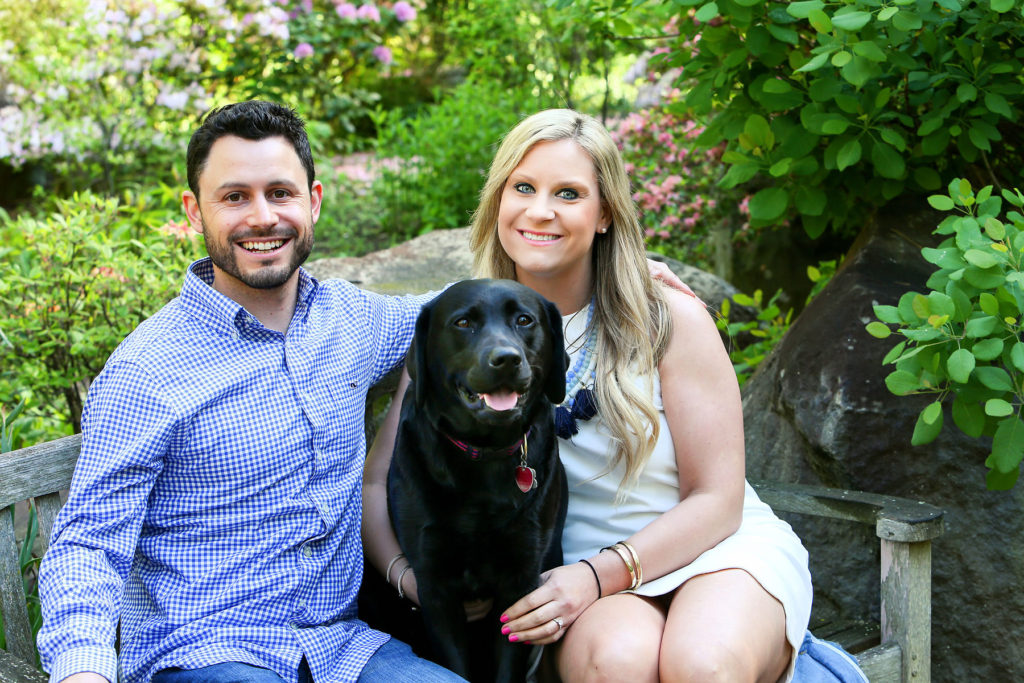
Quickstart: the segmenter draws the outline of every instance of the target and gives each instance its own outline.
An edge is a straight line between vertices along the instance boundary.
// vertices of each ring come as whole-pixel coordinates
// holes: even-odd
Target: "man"
[[[191,265],[179,296],[125,338],[90,388],[83,420],[82,450],[67,503],[58,517],[53,541],[41,568],[40,587],[44,619],[38,646],[52,680],[181,683],[188,681],[458,681],[459,677],[413,655],[409,648],[356,619],[356,597],[362,574],[360,486],[365,449],[362,418],[367,388],[403,359],[423,299],[379,297],[341,281],[317,282],[299,267],[310,253],[323,195],[302,121],[290,108],[254,100],[212,111],[192,137],[187,152],[188,189],[182,200],[192,228],[203,233],[209,256]]]

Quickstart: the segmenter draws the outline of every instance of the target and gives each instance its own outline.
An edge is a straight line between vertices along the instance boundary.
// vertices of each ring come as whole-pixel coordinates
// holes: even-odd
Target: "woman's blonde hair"
[[[493,161],[472,221],[470,243],[474,256],[475,276],[515,279],[515,265],[498,241],[497,222],[503,185],[530,149],[539,142],[572,139],[587,153],[594,164],[602,203],[612,217],[608,231],[595,237],[593,249],[594,296],[596,303],[593,324],[598,324],[596,398],[600,412],[612,432],[614,446],[609,470],[624,460],[626,473],[619,487],[620,497],[634,484],[647,461],[660,433],[659,422],[648,381],[646,392],[629,378],[636,373],[650,380],[666,348],[671,332],[671,320],[664,297],[648,273],[643,233],[630,190],[630,185],[619,151],[605,127],[594,118],[565,108],[538,112],[520,122],[503,139]]]

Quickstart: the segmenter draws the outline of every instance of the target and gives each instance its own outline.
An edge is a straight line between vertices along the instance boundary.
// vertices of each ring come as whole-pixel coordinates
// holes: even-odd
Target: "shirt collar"
[[[190,265],[183,284],[180,297],[185,308],[219,332],[230,334],[245,330],[254,323],[255,319],[238,303],[213,288],[214,274],[212,259],[206,257],[196,261]],[[308,316],[314,298],[319,287],[319,282],[300,266],[299,271],[296,310],[293,316],[293,321],[297,319],[305,321]]]

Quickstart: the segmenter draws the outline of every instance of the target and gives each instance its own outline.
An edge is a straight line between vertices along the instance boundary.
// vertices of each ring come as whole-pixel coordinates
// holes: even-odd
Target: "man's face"
[[[291,144],[284,137],[272,137],[256,141],[226,135],[212,145],[205,167],[199,175],[199,197],[185,191],[183,199],[193,229],[203,233],[207,249],[215,268],[215,286],[219,288],[268,290],[282,286],[291,279],[310,253],[313,243],[313,225],[318,220],[323,189],[318,180],[309,191],[305,170]]]

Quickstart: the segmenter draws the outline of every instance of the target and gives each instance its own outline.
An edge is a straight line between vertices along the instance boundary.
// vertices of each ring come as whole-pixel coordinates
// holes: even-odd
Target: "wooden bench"
[[[751,482],[765,502],[778,511],[813,515],[873,525],[881,544],[880,592],[881,598],[881,624],[877,629],[854,629],[845,633],[817,633],[852,650],[871,681],[910,681],[926,683],[930,678],[931,607],[931,541],[943,532],[943,511],[925,503],[867,493],[781,483]],[[54,519],[62,503],[59,492],[68,489],[80,447],[81,435],[74,435],[0,455],[0,609],[8,651],[0,651],[0,683],[42,683],[48,680],[36,667],[36,657],[26,605],[14,528],[6,508],[26,500],[34,501],[38,522],[38,545],[44,552],[48,545]],[[394,382],[381,382],[367,402],[367,433],[370,438],[374,429],[373,410],[375,399],[390,392]],[[809,546],[809,552],[828,552]]]

